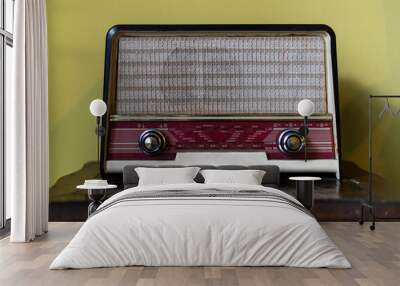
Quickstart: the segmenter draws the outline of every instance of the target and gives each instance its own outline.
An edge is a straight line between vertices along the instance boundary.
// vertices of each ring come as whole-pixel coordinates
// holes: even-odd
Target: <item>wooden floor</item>
[[[378,222],[376,232],[371,232],[368,228],[368,224],[360,227],[357,223],[345,222],[336,222],[322,223],[324,228],[351,262],[354,268],[348,270],[328,269],[309,269],[278,267],[135,267],[80,270],[48,270],[48,266],[81,226],[81,223],[50,223],[50,230],[48,234],[32,243],[26,244],[10,244],[7,237],[0,241],[0,286],[7,286],[27,285],[32,286],[38,285],[69,286],[92,285],[138,285],[142,286],[165,285],[169,286],[190,285],[225,285],[229,286],[240,285],[250,286],[273,285],[378,285],[400,285],[400,222]]]

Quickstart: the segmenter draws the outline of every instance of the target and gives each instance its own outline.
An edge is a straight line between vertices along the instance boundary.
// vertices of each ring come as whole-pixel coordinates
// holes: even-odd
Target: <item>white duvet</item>
[[[155,266],[279,266],[349,268],[350,264],[314,218],[290,205],[264,200],[240,198],[169,198],[128,201],[112,204],[120,197],[133,192],[176,190],[202,190],[209,188],[236,190],[259,190],[283,196],[295,201],[292,197],[276,189],[250,185],[212,184],[182,184],[131,188],[119,193],[106,201],[99,207],[105,209],[89,218],[72,240],[51,264],[49,269],[105,267],[136,265]]]

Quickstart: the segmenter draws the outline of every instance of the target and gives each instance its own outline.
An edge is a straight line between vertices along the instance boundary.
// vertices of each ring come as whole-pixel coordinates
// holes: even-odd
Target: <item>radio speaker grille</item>
[[[326,101],[326,80],[325,43],[322,36],[230,36],[218,37],[198,36],[194,37],[172,36],[141,36],[137,37],[122,37],[119,41],[117,93],[116,98],[116,113],[120,115],[142,115],[146,114],[169,115],[280,114],[297,113],[297,105],[300,100],[306,98],[314,100],[316,112],[323,114],[327,112]]]

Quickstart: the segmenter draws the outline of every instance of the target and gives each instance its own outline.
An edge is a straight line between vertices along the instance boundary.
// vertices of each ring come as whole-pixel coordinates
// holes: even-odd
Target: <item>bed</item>
[[[294,198],[279,190],[279,170],[288,173],[308,173],[321,172],[340,177],[340,148],[335,35],[332,29],[323,25],[118,25],[109,30],[106,41],[104,84],[104,100],[109,108],[101,123],[105,131],[101,141],[100,171],[103,177],[113,182],[122,180],[126,189],[106,200],[85,223],[70,243],[52,263],[50,269],[105,267],[136,265],[155,266],[279,266],[349,268],[349,263],[307,209]],[[153,185],[142,185],[143,177],[139,179],[137,171],[140,166],[178,167],[205,164],[213,166],[199,166],[202,171],[185,183],[171,183],[169,176]],[[313,100],[316,112],[308,120],[308,132],[304,132],[304,118],[298,115],[297,104],[304,99]],[[207,177],[214,170],[221,171],[238,171],[221,184],[219,176]],[[258,174],[257,183],[236,181],[250,171]],[[289,148],[296,140],[297,148]],[[307,136],[308,151],[304,147]]]
[[[137,166],[127,166],[124,170],[124,184],[128,188],[106,200],[86,222],[68,245],[51,264],[50,269],[109,267],[140,265],[149,266],[276,266],[350,268],[350,264],[342,253],[330,239],[310,212],[291,196],[273,187],[279,184],[279,169],[274,166],[256,166],[244,167],[226,166],[219,169],[258,169],[267,171],[262,180],[262,185],[202,183],[201,175],[197,175],[194,183],[137,186],[138,177],[134,170]]]

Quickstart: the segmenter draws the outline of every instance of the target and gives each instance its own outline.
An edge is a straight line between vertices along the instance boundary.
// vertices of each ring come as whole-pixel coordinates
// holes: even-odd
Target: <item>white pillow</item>
[[[138,175],[139,179],[138,185],[141,186],[155,185],[176,184],[195,183],[194,180],[200,169],[199,167],[194,167],[172,168],[154,168],[138,167],[134,169]]]
[[[262,185],[262,180],[266,172],[261,170],[209,170],[203,170],[200,172],[204,178],[206,184],[215,183],[231,183],[238,184],[257,185]]]

